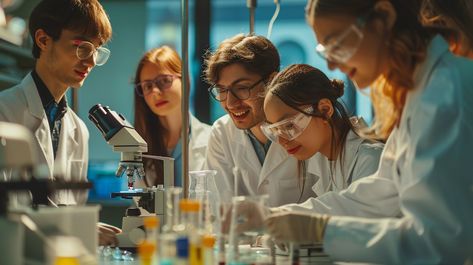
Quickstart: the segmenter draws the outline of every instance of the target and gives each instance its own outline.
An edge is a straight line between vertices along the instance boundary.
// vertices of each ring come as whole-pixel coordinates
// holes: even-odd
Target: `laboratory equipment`
[[[203,264],[206,265],[213,265],[215,264],[214,251],[214,247],[216,240],[215,236],[211,235],[204,235],[202,239],[203,257]]]
[[[16,170],[23,171],[20,173],[27,173],[31,174],[38,162],[36,145],[34,143],[34,139],[32,133],[27,128],[22,125],[4,122],[0,122],[0,170],[4,171],[9,170]]]
[[[164,160],[164,181],[165,185],[161,185],[155,186],[110,193],[112,198],[117,197],[129,199],[135,198],[137,203],[137,207],[133,206],[127,209],[125,215],[122,219],[122,233],[118,234],[117,237],[120,248],[135,248],[145,238],[145,232],[143,228],[144,223],[143,219],[152,216],[157,216],[161,222],[159,223],[166,223],[165,206],[166,208],[166,198],[165,196],[166,188],[170,188],[174,182],[173,158],[146,155],[146,157],[156,159],[158,158]]]
[[[178,187],[171,187],[166,190],[166,224],[162,228],[162,232],[160,235],[160,260],[161,264],[169,263],[172,264],[176,256],[176,247],[177,233],[183,229],[180,223],[180,218],[179,203],[182,197],[182,188]]]
[[[181,100],[182,126],[181,132],[182,154],[182,177],[183,175],[182,183],[185,188],[189,185],[188,173],[189,171],[189,130],[189,105],[190,93],[189,84],[188,80],[190,80],[189,66],[189,55],[188,48],[189,44],[188,40],[189,36],[189,21],[188,23],[189,15],[188,13],[189,9],[189,0],[181,0],[181,40],[182,62],[182,76],[181,80],[187,80],[183,83],[182,81],[181,90],[182,95]],[[184,197],[187,198],[188,197],[187,190],[188,189],[184,189]]]
[[[232,198],[231,217],[229,235],[229,248],[226,257],[227,262],[241,262],[250,264],[259,263],[265,263],[269,264],[273,262],[271,249],[263,247],[261,248],[252,248],[251,246],[256,240],[257,236],[262,235],[263,222],[267,214],[267,206],[268,195],[256,195],[252,196],[238,196]]]
[[[255,22],[255,10],[257,6],[257,0],[247,0],[246,3],[247,7],[249,10],[249,32],[250,34],[254,34],[255,32],[254,26]]]
[[[165,209],[165,188],[173,185],[174,181],[174,159],[168,157],[149,155],[144,155],[143,152],[147,152],[147,144],[130,123],[121,115],[109,109],[109,107],[98,104],[89,109],[89,118],[101,132],[107,143],[113,147],[113,150],[121,153],[121,159],[116,174],[119,178],[125,170],[128,180],[128,190],[124,191],[114,192],[111,194],[112,198],[117,197],[129,199],[137,198],[137,207],[132,207],[128,208],[125,215],[122,220],[122,233],[117,235],[120,248],[136,248],[141,241],[144,240],[145,232],[143,229],[143,218],[153,215],[157,215],[159,219],[165,222],[164,207]],[[142,179],[145,175],[142,157],[154,159],[162,160],[164,167],[164,185],[161,185],[139,189],[134,189],[135,174]]]
[[[217,218],[218,216],[218,205],[217,203],[218,199],[215,194],[211,194],[211,190],[216,190],[216,187],[210,188],[210,185],[215,185],[214,179],[217,172],[214,170],[203,170],[199,171],[189,171],[189,198],[194,199],[199,201],[201,205],[199,213],[199,219],[201,222],[206,233],[213,233],[217,231],[219,226]]]
[[[158,238],[159,220],[156,216],[152,216],[144,219],[144,225],[146,233],[145,240],[139,244],[138,249],[139,257],[142,265],[158,264]]]
[[[141,136],[136,131],[130,123],[121,115],[112,110],[107,106],[103,107],[100,103],[92,107],[89,111],[89,118],[101,132],[108,144],[112,146],[114,151],[121,153],[121,159],[116,174],[117,177],[121,176],[124,171],[128,178],[128,188],[133,188],[135,173],[141,178],[145,176],[142,158],[142,153],[147,152],[148,149],[147,144]]]
[[[2,237],[0,244],[3,253],[0,257],[0,264],[23,264],[26,258],[37,258],[32,254],[36,251],[40,252],[43,259],[45,255],[45,249],[48,245],[43,236],[37,244],[31,247],[31,243],[39,236],[33,236],[45,228],[38,221],[36,217],[44,217],[43,209],[38,208],[40,204],[49,204],[48,198],[54,191],[64,189],[87,189],[91,187],[91,183],[70,183],[53,181],[46,179],[35,179],[36,169],[38,167],[37,150],[33,135],[27,128],[21,125],[3,122],[0,122],[0,174],[4,174],[5,181],[0,182],[0,233]],[[14,208],[9,205],[9,197],[10,193],[17,193],[21,191],[30,191],[32,208]],[[68,207],[62,208],[53,208],[49,210],[54,212],[60,217],[65,217],[64,211]],[[91,246],[94,242],[86,239],[88,238],[81,238],[84,244]],[[25,230],[25,224],[29,229],[36,228],[33,235],[30,230]],[[92,247],[94,254],[96,245],[96,241]],[[95,233],[95,224],[91,231]],[[66,234],[69,231],[58,231]]]

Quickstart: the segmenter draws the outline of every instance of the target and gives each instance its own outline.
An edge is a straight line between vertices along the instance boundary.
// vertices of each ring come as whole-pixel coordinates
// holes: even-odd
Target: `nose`
[[[82,60],[83,64],[89,67],[94,67],[96,64],[96,58],[97,56],[94,52],[94,54],[86,59]]]
[[[227,91],[227,96],[225,102],[226,100],[226,105],[229,106],[236,105],[234,104],[240,100],[241,99],[239,99],[233,95],[234,94],[229,91]]]

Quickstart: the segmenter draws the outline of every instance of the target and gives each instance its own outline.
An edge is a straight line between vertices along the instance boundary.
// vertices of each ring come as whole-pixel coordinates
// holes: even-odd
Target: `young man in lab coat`
[[[316,194],[311,189],[315,179],[307,178],[301,190],[297,160],[291,156],[279,144],[273,144],[265,137],[260,128],[261,123],[265,120],[263,109],[264,94],[265,84],[270,81],[271,77],[279,71],[280,61],[278,52],[274,45],[266,38],[259,36],[247,36],[240,34],[223,41],[216,50],[206,60],[207,68],[205,72],[207,81],[214,86],[210,90],[211,95],[218,101],[228,114],[217,120],[213,125],[207,151],[205,168],[216,170],[215,183],[215,191],[223,202],[229,202],[234,195],[252,195],[269,194],[268,205],[277,206],[289,203],[302,202]]]
[[[88,143],[89,133],[84,123],[68,106],[65,95],[69,88],[79,89],[92,69],[97,65],[103,65],[108,59],[110,51],[102,46],[111,38],[112,30],[108,17],[98,0],[43,0],[35,7],[29,19],[29,29],[33,42],[32,54],[36,59],[35,68],[16,86],[0,93],[0,120],[24,125],[30,129],[35,136],[39,160],[42,165],[47,165],[43,176],[38,176],[52,179],[61,177],[65,180],[86,181],[88,154]],[[84,204],[87,199],[87,191],[74,192],[70,191],[58,191],[50,200],[52,204]],[[102,227],[100,237],[100,243],[106,243],[114,238],[114,232]]]

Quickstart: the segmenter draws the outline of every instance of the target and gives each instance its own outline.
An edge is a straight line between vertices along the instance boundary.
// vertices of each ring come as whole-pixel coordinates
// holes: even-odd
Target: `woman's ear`
[[[374,7],[374,12],[379,15],[378,16],[379,18],[383,20],[386,28],[386,30],[391,30],[393,27],[396,21],[397,17],[397,13],[394,7],[391,2],[386,0],[381,0],[383,1],[377,1]]]
[[[40,49],[42,51],[46,49],[51,39],[49,35],[42,29],[38,29],[35,33],[35,40],[34,40],[36,44]]]
[[[334,112],[334,109],[332,104],[330,100],[326,98],[324,98],[320,100],[318,104],[318,110],[326,119],[330,119],[332,116]]]

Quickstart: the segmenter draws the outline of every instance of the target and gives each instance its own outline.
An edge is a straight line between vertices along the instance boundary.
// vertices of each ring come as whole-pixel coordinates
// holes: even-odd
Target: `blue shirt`
[[[54,157],[56,157],[56,152],[58,147],[61,128],[61,119],[65,114],[67,110],[67,102],[64,96],[57,104],[55,101],[51,93],[39,76],[36,71],[33,70],[31,74],[36,86],[46,114],[48,120],[52,142],[53,150]]]
[[[256,137],[250,130],[247,130],[245,131],[249,137],[250,140],[255,151],[259,161],[261,165],[263,165],[265,158],[266,155],[270,147],[271,143],[271,141],[269,140],[264,144],[260,143],[258,139]]]
[[[175,186],[180,187],[182,187],[182,138],[180,138],[174,149],[170,152],[171,157],[175,158],[174,163],[174,182]]]

